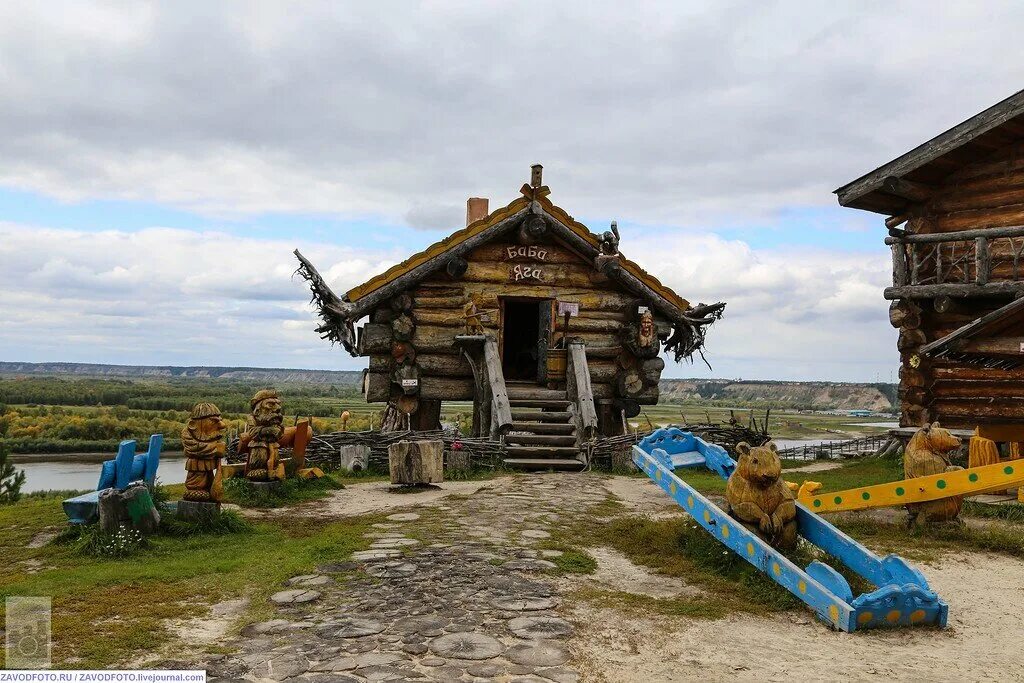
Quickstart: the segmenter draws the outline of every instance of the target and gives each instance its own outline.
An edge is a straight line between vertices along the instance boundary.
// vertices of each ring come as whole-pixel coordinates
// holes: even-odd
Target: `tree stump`
[[[370,451],[370,446],[353,444],[351,445],[342,445],[339,452],[340,468],[345,471],[356,472],[365,470],[368,466]]]
[[[630,448],[624,449],[616,449],[611,452],[611,466],[613,472],[634,472],[639,470],[632,460],[632,452]]]
[[[201,522],[214,519],[219,516],[221,509],[221,505],[219,502],[182,500],[178,502],[176,514],[178,518],[186,521]]]
[[[467,473],[471,470],[471,459],[469,451],[462,448],[457,449],[452,449],[448,451],[445,466],[445,471],[449,474],[449,478]]]
[[[434,483],[439,483],[443,481],[443,440],[433,441],[400,441],[389,446],[389,464],[391,483],[403,485],[420,485]]]
[[[136,482],[123,491],[112,488],[101,492],[98,499],[100,529],[105,533],[110,534],[116,533],[121,525],[125,524],[145,535],[149,535],[157,531],[160,521],[160,516],[154,504],[148,488],[143,482]]]

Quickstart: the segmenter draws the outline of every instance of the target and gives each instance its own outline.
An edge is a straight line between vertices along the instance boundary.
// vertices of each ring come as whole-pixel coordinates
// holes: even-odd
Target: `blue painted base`
[[[88,524],[98,521],[98,503],[99,491],[94,491],[76,497],[64,500],[62,504],[64,510],[68,517],[71,524]]]

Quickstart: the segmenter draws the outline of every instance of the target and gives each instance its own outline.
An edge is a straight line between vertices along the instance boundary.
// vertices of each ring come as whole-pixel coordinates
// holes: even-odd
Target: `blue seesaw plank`
[[[814,561],[805,569],[800,568],[678,477],[673,470],[682,466],[705,466],[726,479],[735,470],[735,463],[722,448],[675,428],[658,430],[633,447],[633,462],[720,542],[812,608],[822,620],[836,628],[849,632],[867,627],[928,624],[942,626],[946,624],[948,608],[929,587],[923,575],[900,557],[893,555],[880,559],[856,541],[797,503],[797,517],[800,533],[809,542],[821,548],[878,587],[875,591],[854,598],[849,584],[836,570],[821,562]]]

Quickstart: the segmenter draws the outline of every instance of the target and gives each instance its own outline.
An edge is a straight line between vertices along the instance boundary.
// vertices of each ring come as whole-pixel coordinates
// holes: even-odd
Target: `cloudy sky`
[[[1024,23],[1024,5],[990,3],[591,2],[113,3],[4,2],[0,11],[0,360],[358,369],[362,363],[317,338],[305,286],[295,277],[291,249],[300,247],[342,291],[463,225],[467,196],[488,196],[493,207],[512,201],[534,162],[543,163],[554,201],[598,232],[616,218],[623,233],[622,249],[691,301],[728,300],[726,317],[709,335],[708,356],[714,367],[671,365],[666,375],[875,381],[892,379],[898,358],[881,291],[890,277],[881,216],[839,208],[831,191],[1016,91],[1024,85],[1024,64],[1010,57]]]

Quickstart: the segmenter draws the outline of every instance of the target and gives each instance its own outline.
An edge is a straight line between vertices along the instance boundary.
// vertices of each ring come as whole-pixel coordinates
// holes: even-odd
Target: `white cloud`
[[[291,275],[296,265],[289,242],[157,228],[131,233],[108,231],[96,233],[35,228],[0,224],[0,290],[6,294],[0,298],[0,358],[28,361],[67,360],[86,362],[197,365],[246,365],[280,367],[360,368],[365,363],[320,340],[313,330],[316,322],[304,281]],[[709,333],[708,355],[716,370],[712,373],[701,366],[669,366],[668,376],[730,376],[814,379],[887,379],[895,348],[880,292],[888,277],[886,259],[823,251],[798,254],[752,250],[746,243],[710,235],[681,235],[665,238],[634,236],[623,243],[624,252],[692,302],[729,301],[725,317]],[[317,264],[339,294],[392,264],[387,254],[310,243],[297,245]]]
[[[373,214],[419,226],[451,227],[467,195],[506,197],[526,179],[530,162],[543,162],[558,202],[608,216],[627,211],[635,221],[688,225],[763,217],[791,205],[831,205],[831,190],[1018,89],[1024,67],[1005,56],[1002,46],[1015,44],[1024,10],[1020,4],[840,3],[514,3],[302,3],[216,3],[184,1],[110,4],[11,2],[0,4],[0,184],[39,191],[67,200],[101,197],[150,200],[215,215],[273,211],[325,212],[347,216]]]

